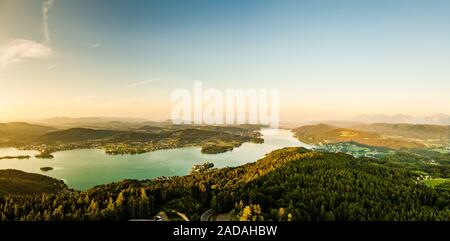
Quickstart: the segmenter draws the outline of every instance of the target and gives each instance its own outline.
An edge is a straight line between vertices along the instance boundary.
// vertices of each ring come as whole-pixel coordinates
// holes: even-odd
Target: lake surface
[[[104,150],[94,149],[85,149],[55,152],[53,159],[38,159],[34,158],[26,159],[8,159],[0,160],[0,169],[16,169],[28,172],[43,174],[62,180],[70,187],[79,190],[85,190],[96,185],[108,183],[125,179],[148,179],[160,176],[171,176],[188,174],[192,166],[206,161],[213,162],[215,167],[236,166],[255,161],[261,158],[268,152],[285,147],[302,146],[308,148],[312,147],[297,140],[289,130],[275,129],[263,129],[261,132],[265,141],[263,144],[246,143],[230,152],[218,154],[202,154],[199,147],[191,147],[157,151],[133,155],[106,155]],[[12,148],[0,148],[0,156],[35,155],[37,151],[25,151]],[[52,171],[43,172],[39,169],[46,166],[53,167]]]

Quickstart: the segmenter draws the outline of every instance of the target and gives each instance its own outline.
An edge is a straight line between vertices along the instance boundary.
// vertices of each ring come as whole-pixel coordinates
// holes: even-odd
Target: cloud
[[[46,69],[50,70],[54,69],[57,65],[58,64],[53,64],[47,67],[49,68]]]
[[[97,48],[101,46],[99,43],[94,43],[90,45],[92,48]]]
[[[9,66],[16,63],[20,63],[28,59],[43,59],[48,57],[52,55],[52,51],[49,45],[50,41],[50,34],[48,26],[48,13],[54,3],[54,0],[45,0],[42,5],[43,24],[43,28],[44,42],[42,43],[36,42],[32,40],[22,39],[14,39],[9,42],[6,46],[0,47],[0,71]]]
[[[41,59],[49,57],[52,53],[52,50],[46,45],[29,40],[23,39],[16,39],[11,41],[8,45],[0,49],[0,69],[3,69],[12,64],[22,62],[27,59]]]
[[[53,5],[54,4],[54,0],[45,0],[42,5],[43,23],[43,32],[45,40],[45,43],[49,43],[50,41],[50,33],[48,25],[48,13],[50,9]]]
[[[129,88],[140,86],[148,84],[154,81],[156,81],[160,79],[161,78],[156,78],[158,79],[151,79],[138,82],[132,83],[126,86]]]

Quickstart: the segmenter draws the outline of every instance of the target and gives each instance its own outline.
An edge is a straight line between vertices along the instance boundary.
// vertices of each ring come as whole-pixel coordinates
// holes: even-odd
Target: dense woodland
[[[0,195],[7,194],[25,195],[42,194],[44,193],[55,194],[65,191],[69,191],[65,183],[61,180],[38,174],[24,172],[18,170],[8,169],[6,170],[0,170]]]
[[[230,213],[231,218],[237,220],[292,220],[296,221],[345,220],[450,220],[450,192],[445,188],[429,188],[416,179],[420,175],[406,167],[397,160],[379,160],[367,158],[355,158],[346,154],[317,152],[299,148],[285,148],[271,153],[259,161],[234,168],[214,169],[206,172],[188,176],[139,181],[129,180],[95,187],[85,192],[70,191],[66,190],[55,193],[44,193],[37,195],[24,195],[4,194],[0,196],[0,216],[2,220],[126,220],[138,218],[151,218],[162,210],[176,210],[185,214],[192,220],[198,220],[203,212],[211,208],[217,213]]]

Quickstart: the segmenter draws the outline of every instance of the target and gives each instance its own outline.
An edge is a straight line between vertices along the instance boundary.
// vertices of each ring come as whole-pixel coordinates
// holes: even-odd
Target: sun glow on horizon
[[[172,4],[161,1],[138,1],[133,2],[96,0],[88,3],[81,1],[49,0],[31,2],[24,0],[6,0],[0,2],[0,121],[48,118],[55,116],[100,116],[141,117],[154,120],[170,119],[170,110],[174,104],[170,99],[171,92],[178,88],[191,88],[194,80],[202,80],[209,88],[280,89],[280,122],[289,122],[334,119],[350,119],[354,116],[377,113],[390,115],[403,114],[419,116],[441,113],[450,114],[450,58],[450,2],[437,0],[432,4],[422,1],[375,1],[371,2],[335,1],[246,1],[207,2],[194,0],[188,4],[182,1]]]

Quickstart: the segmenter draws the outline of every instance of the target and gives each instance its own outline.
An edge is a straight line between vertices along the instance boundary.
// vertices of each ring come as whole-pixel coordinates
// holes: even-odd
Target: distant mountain
[[[427,124],[446,125],[450,125],[450,116],[446,114],[439,113],[433,115],[420,117],[416,116],[406,115],[401,114],[395,115],[386,115],[382,114],[368,115],[363,115],[357,116],[352,120],[359,121],[369,123],[398,123],[421,124]]]
[[[78,118],[62,117],[56,117],[35,121],[31,123],[41,124],[61,128],[68,128],[79,127],[92,128],[115,129],[123,129],[134,128],[138,126],[142,123],[149,121],[143,118],[130,118],[108,117],[82,117]]]
[[[76,118],[68,117],[52,117],[54,118],[50,118],[42,120],[42,121],[46,122],[61,123],[85,123],[106,122],[111,122],[115,121],[122,122],[144,122],[149,120],[142,118],[132,118],[112,117],[80,117]]]
[[[295,123],[290,124],[291,127],[288,129],[291,129],[299,126],[310,125],[316,125],[323,124],[338,127],[346,128],[362,124],[366,124],[366,122],[360,121],[352,121],[334,120],[324,120],[322,121],[311,121],[305,122],[299,125],[298,123],[294,124]]]
[[[426,139],[438,139],[442,141],[450,139],[450,126],[437,125],[417,124],[401,124],[379,123],[373,124],[365,124],[355,125],[350,128],[352,129],[362,131],[372,132],[384,135],[393,136],[400,136],[405,138]]]
[[[28,195],[34,195],[38,194],[51,193],[55,194],[61,191],[68,189],[64,182],[50,177],[38,174],[29,173],[17,170],[8,169],[6,170],[0,170],[0,194]]]
[[[431,123],[445,125],[450,125],[450,116],[445,114],[440,113],[438,114],[437,114],[430,116],[424,118],[424,122],[422,123]]]
[[[0,123],[0,142],[7,142],[14,143],[25,142],[33,139],[46,133],[57,130],[56,128],[39,125],[32,124],[21,122],[11,122],[9,123]]]
[[[358,121],[372,123],[415,123],[418,121],[415,117],[408,115],[401,115],[403,114],[395,115],[390,115],[378,114],[370,115],[364,114],[366,115],[361,115],[354,118],[355,121]]]

